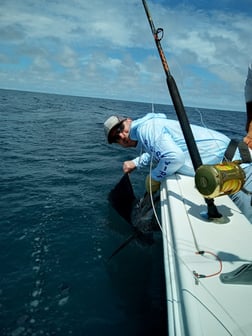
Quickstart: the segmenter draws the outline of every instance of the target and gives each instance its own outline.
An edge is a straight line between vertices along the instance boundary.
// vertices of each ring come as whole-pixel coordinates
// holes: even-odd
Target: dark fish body
[[[154,215],[153,207],[151,202],[151,198],[150,194],[146,193],[145,196],[133,205],[131,213],[131,222],[132,226],[141,232],[146,233],[158,230],[158,225],[156,219]],[[160,198],[159,194],[154,194],[152,195],[153,199],[153,203],[155,207],[156,206],[160,199]]]
[[[137,203],[138,201],[135,196],[128,174],[125,174],[112,190],[110,192],[108,196],[108,199],[112,207],[117,211],[120,216],[124,218],[127,222],[131,224],[131,213],[133,208]]]
[[[112,190],[109,192],[108,199],[111,205],[118,213],[122,217],[131,225],[133,233],[111,254],[107,261],[109,261],[134,239],[142,244],[146,245],[150,245],[154,243],[153,232],[159,229],[157,222],[155,218],[150,194],[146,193],[142,199],[137,199],[134,193],[128,174],[125,174]],[[156,206],[160,199],[159,193],[152,194],[153,200],[153,205]]]
[[[150,194],[146,193],[142,199],[137,199],[134,193],[128,174],[125,174],[112,190],[110,192],[108,197],[109,201],[112,206],[132,227],[135,232],[139,234],[140,237],[147,236],[154,231],[158,230],[158,226],[156,221],[154,215],[153,207],[151,201]],[[152,195],[154,206],[158,203],[160,198],[158,192]]]

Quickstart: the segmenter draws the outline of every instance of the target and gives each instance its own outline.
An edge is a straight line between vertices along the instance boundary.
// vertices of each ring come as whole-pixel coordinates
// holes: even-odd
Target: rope
[[[195,271],[193,271],[193,274],[198,278],[208,278],[213,277],[219,275],[222,271],[222,260],[219,258],[220,257],[212,252],[208,251],[198,251],[196,252],[195,253],[195,254],[202,255],[206,254],[206,253],[211,255],[215,257],[219,262],[220,266],[219,271],[216,272],[208,275],[199,274]]]

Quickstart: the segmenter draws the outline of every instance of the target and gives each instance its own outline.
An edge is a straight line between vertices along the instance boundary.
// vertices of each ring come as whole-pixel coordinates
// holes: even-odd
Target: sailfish
[[[152,205],[151,199],[151,195],[146,192],[142,198],[138,199],[135,195],[128,173],[126,173],[109,193],[108,198],[110,205],[117,211],[119,215],[123,218],[131,225],[132,229],[132,233],[114,252],[109,259],[110,259],[116,254],[131,241],[136,238],[140,242],[146,244],[152,244],[154,241],[153,236],[153,232],[159,230],[159,227],[155,217],[154,212],[153,205],[156,206],[160,199],[159,191],[153,194],[152,193],[153,203]]]

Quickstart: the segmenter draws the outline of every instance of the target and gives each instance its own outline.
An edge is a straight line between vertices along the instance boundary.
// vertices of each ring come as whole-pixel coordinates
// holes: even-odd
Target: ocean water
[[[1,267],[0,288],[0,335],[20,336],[27,335],[58,335],[89,336],[112,335],[130,336],[167,335],[166,325],[165,281],[164,276],[161,233],[155,234],[155,244],[146,247],[134,241],[108,262],[109,255],[131,234],[131,228],[109,205],[107,195],[123,175],[122,162],[135,156],[134,150],[108,145],[104,139],[103,122],[111,114],[127,115],[136,118],[151,112],[152,106],[146,103],[141,103],[5,90],[0,90],[0,191],[0,231],[0,263]],[[187,108],[190,122],[210,127],[223,132],[231,137],[240,138],[244,135],[245,113],[193,108]],[[131,180],[137,197],[143,196],[146,170],[131,173]],[[177,118],[172,106],[156,105],[154,111],[167,113],[170,118]]]

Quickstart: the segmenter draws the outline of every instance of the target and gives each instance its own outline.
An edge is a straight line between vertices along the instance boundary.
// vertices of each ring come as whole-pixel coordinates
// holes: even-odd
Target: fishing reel
[[[226,162],[214,165],[201,165],[196,171],[195,177],[195,181],[196,187],[201,194],[206,198],[213,198],[224,195],[228,195],[233,194],[239,191],[244,186],[246,176],[243,170],[240,166],[239,163],[234,161],[235,162]]]

